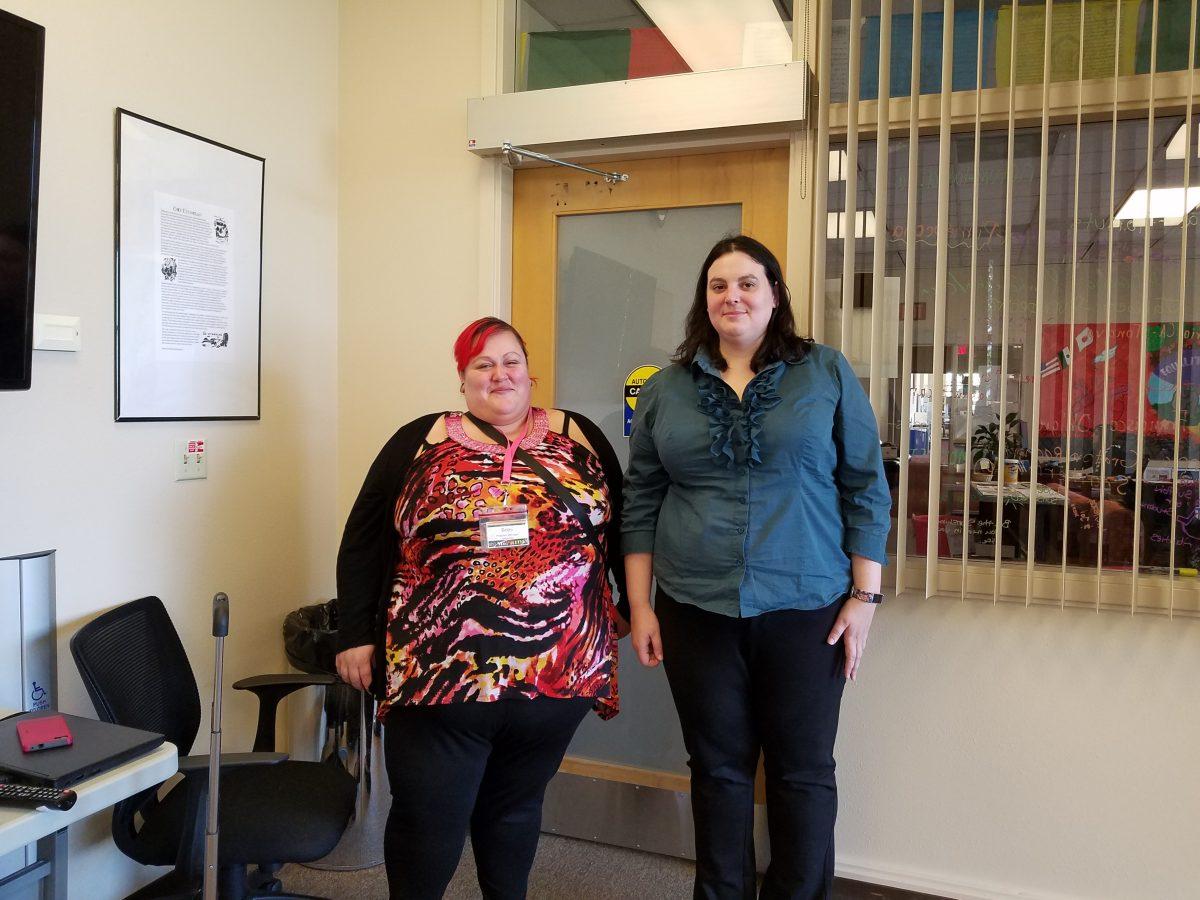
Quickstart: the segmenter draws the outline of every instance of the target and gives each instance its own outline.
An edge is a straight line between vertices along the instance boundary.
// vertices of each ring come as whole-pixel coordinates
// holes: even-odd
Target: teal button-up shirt
[[[885,545],[890,526],[890,495],[884,474],[875,417],[865,393],[843,354],[815,343],[801,362],[770,364],[756,374],[739,400],[702,350],[690,366],[670,365],[652,377],[640,391],[632,428],[622,524],[624,553],[652,552],[657,583],[671,597],[729,617],[748,617],[779,609],[819,609],[842,598],[851,586],[851,553],[886,564]]]

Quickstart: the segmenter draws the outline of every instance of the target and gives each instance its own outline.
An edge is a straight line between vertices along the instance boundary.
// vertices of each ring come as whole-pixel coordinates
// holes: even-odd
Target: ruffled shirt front
[[[739,459],[738,448],[744,448],[743,456],[751,467],[762,464],[760,438],[766,413],[782,401],[778,388],[785,364],[781,361],[773,362],[756,374],[746,387],[740,400],[724,381],[706,352],[701,348],[697,353],[693,366],[698,370],[696,380],[699,397],[698,409],[709,419],[710,454],[727,469],[732,470]]]
[[[800,361],[772,363],[757,372],[739,399],[707,356],[700,352],[690,366],[672,365],[657,373],[641,388],[633,422],[622,525],[624,553],[651,552],[658,584],[672,597],[724,615],[746,617],[779,609],[817,609],[843,598],[851,584],[850,555],[859,555],[886,563],[885,545],[890,525],[890,495],[884,474],[874,413],[856,375],[841,353],[816,343]]]

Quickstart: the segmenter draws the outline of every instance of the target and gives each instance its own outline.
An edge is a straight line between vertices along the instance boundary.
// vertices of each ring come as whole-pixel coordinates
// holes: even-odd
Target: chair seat
[[[333,764],[289,761],[273,765],[237,767],[221,773],[219,807],[219,866],[287,861],[306,862],[321,858],[334,849],[354,809],[355,782],[344,770]],[[135,860],[148,865],[174,865],[187,799],[182,785],[177,785],[155,806],[149,809],[132,849]]]

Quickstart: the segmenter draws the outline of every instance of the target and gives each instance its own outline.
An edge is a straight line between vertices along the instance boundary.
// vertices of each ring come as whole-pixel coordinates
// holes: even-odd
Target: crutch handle
[[[212,633],[214,637],[224,637],[228,635],[229,625],[229,599],[224,592],[218,592],[213,599],[213,626]]]

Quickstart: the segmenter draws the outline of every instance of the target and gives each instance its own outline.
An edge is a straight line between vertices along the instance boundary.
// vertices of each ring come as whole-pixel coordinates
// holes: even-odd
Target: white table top
[[[1005,501],[1028,504],[1031,493],[1030,486],[1027,482],[1006,483],[1003,487]],[[1061,505],[1065,502],[1064,495],[1044,485],[1038,483],[1036,497],[1038,504]],[[971,486],[976,495],[988,499],[995,500],[999,493],[999,486],[994,482],[972,482]]]
[[[178,769],[177,747],[167,741],[153,751],[86,780],[72,787],[79,797],[71,810],[65,811],[26,808],[0,805],[0,856],[36,841],[81,819],[112,806],[121,800],[171,777]]]

